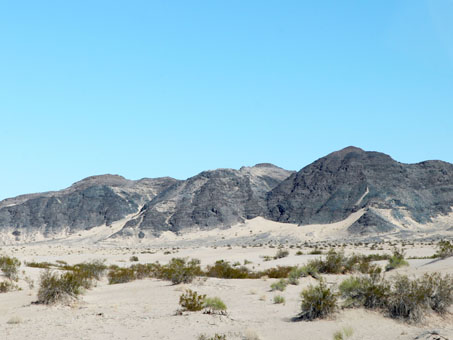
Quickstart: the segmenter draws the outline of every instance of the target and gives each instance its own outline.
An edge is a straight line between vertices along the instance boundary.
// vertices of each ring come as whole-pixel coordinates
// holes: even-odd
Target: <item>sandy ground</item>
[[[168,282],[154,279],[145,279],[123,284],[109,285],[105,279],[83,294],[79,300],[67,305],[44,306],[35,304],[41,269],[22,266],[20,285],[23,290],[0,294],[0,339],[11,340],[24,339],[196,339],[201,334],[226,334],[228,339],[332,339],[335,332],[349,326],[354,330],[351,339],[413,339],[424,331],[435,330],[453,340],[453,317],[451,313],[444,317],[430,316],[421,324],[411,325],[387,318],[380,313],[361,309],[339,311],[332,319],[309,322],[294,322],[290,320],[300,312],[300,293],[304,287],[317,282],[311,278],[303,278],[297,286],[291,285],[283,292],[278,292],[287,299],[285,304],[273,304],[273,297],[278,294],[268,289],[275,279],[240,280],[210,279],[196,279],[193,283],[185,285],[172,285]],[[220,259],[244,263],[245,259],[252,262],[248,267],[257,270],[283,265],[300,265],[319,255],[296,255],[297,250],[307,254],[312,248],[288,248],[290,256],[277,260],[265,261],[263,256],[273,256],[278,249],[270,247],[195,247],[176,249],[169,248],[77,246],[50,244],[2,247],[0,254],[18,257],[22,261],[52,262],[63,260],[73,264],[95,259],[105,259],[106,263],[128,266],[131,255],[136,255],[142,263],[155,262],[165,263],[174,257],[188,257],[200,259],[203,266],[211,264]],[[179,296],[186,287],[203,294],[220,297],[228,306],[228,314],[224,316],[204,314],[200,312],[187,312],[177,315]],[[453,258],[440,261],[421,259],[409,260],[411,266],[396,270],[413,277],[428,272],[453,273]],[[432,244],[417,244],[405,246],[407,256],[430,256],[435,250]],[[346,246],[345,253],[389,253],[392,245],[384,244],[381,250],[371,250],[365,246]],[[328,275],[324,277],[331,286],[340,283],[346,276],[338,275]],[[35,281],[35,286],[32,290],[23,279],[26,275]]]

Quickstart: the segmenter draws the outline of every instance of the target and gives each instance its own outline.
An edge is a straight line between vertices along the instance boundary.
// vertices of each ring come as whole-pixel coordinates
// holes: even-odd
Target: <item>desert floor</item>
[[[226,335],[227,339],[264,339],[292,340],[301,339],[333,339],[333,334],[344,327],[353,328],[352,339],[414,339],[425,332],[435,330],[447,338],[453,339],[453,313],[445,316],[428,315],[422,323],[414,325],[388,318],[380,313],[362,309],[340,310],[330,319],[308,322],[290,320],[300,312],[300,292],[306,287],[317,282],[312,278],[302,278],[299,285],[289,285],[285,291],[277,294],[285,297],[286,304],[273,304],[273,297],[278,293],[270,291],[270,286],[276,279],[242,279],[231,280],[211,278],[198,278],[190,284],[173,285],[169,282],[153,279],[144,279],[122,284],[109,285],[105,278],[83,294],[77,301],[52,306],[33,304],[36,300],[40,274],[44,269],[26,267],[24,261],[49,262],[60,260],[73,264],[96,259],[104,259],[106,264],[129,265],[132,254],[138,257],[140,263],[158,262],[165,263],[174,257],[199,258],[203,267],[221,259],[243,264],[245,259],[252,262],[247,265],[250,269],[258,270],[281,265],[301,265],[318,255],[296,255],[297,250],[307,254],[313,248],[300,248],[285,246],[290,255],[278,260],[264,261],[263,257],[276,255],[277,248],[266,245],[258,247],[215,247],[167,248],[103,246],[79,246],[49,244],[23,246],[5,246],[0,249],[0,254],[17,257],[22,263],[19,285],[23,290],[0,294],[0,340],[33,339],[197,339],[200,334],[211,336],[217,333]],[[199,312],[185,312],[181,315],[177,315],[179,297],[186,287],[203,294],[220,297],[226,304],[228,309],[227,315],[210,315]],[[414,277],[427,272],[453,273],[453,257],[444,260],[418,259],[409,260],[410,266],[393,271],[388,276],[399,272]],[[404,245],[407,257],[420,257],[432,255],[435,251],[435,245],[417,243]],[[345,253],[390,253],[392,246],[385,244],[372,251],[369,246],[349,245],[345,247]],[[347,275],[324,275],[325,280],[332,285],[339,284]],[[26,275],[34,281],[34,287],[30,288],[25,279]]]

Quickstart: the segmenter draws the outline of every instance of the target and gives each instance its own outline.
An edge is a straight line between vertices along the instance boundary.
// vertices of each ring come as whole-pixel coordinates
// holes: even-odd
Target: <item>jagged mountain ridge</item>
[[[428,161],[415,164],[403,164],[382,153],[365,151],[354,147],[348,147],[321,158],[297,172],[289,171],[267,163],[239,169],[221,169],[206,171],[185,180],[177,180],[170,177],[133,181],[117,175],[105,175],[88,177],[61,191],[24,195],[0,201],[0,233],[13,234],[19,242],[23,234],[38,233],[48,238],[62,233],[67,235],[105,225],[116,224],[109,237],[153,238],[169,230],[177,234],[187,230],[194,229],[209,230],[217,227],[226,228],[259,216],[274,221],[301,225],[326,224],[347,220],[352,216],[358,216],[347,228],[347,232],[352,235],[383,233],[402,228],[411,223],[424,224],[439,216],[444,216],[452,211],[453,201],[453,164],[440,161]]]
[[[13,233],[17,236],[24,232],[39,232],[46,236],[57,234],[63,229],[71,233],[101,225],[107,225],[137,211],[140,207],[170,185],[178,181],[168,177],[164,178],[146,179],[135,181],[128,180],[118,175],[103,175],[89,177],[72,185],[68,188],[60,191],[18,196],[18,197],[4,200],[0,202],[0,228],[14,229]]]
[[[160,194],[144,206],[138,217],[128,222],[119,235],[132,235],[138,230],[142,238],[145,232],[157,235],[164,231],[178,232],[184,229],[196,227],[202,229],[217,227],[227,227],[264,214],[265,206],[265,199],[267,192],[289,176],[292,172],[270,164],[258,164],[253,167],[243,167],[239,170],[229,169],[220,169],[203,172],[184,181],[176,183]]]
[[[421,224],[429,222],[433,217],[451,212],[453,204],[453,164],[440,161],[427,161],[415,164],[403,164],[382,153],[365,151],[355,147],[349,147],[330,154],[305,167],[281,183],[267,195],[268,218],[275,221],[302,224],[324,224],[337,222],[346,218],[353,212],[364,209],[365,213],[348,229],[352,233],[385,232],[395,228],[395,224],[379,215],[378,211],[390,211],[392,219],[403,221],[408,217]]]

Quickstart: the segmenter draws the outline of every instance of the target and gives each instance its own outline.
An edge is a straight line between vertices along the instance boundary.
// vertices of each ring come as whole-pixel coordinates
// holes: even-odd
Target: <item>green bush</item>
[[[1,282],[0,283],[0,293],[5,293],[10,291],[19,289],[19,287],[11,282],[12,281],[3,281]]]
[[[280,249],[279,249],[274,257],[274,259],[278,259],[286,257],[289,255],[289,251],[288,250]]]
[[[299,278],[303,276],[304,275],[304,271],[299,267],[294,267],[290,272],[288,275],[288,283],[294,285],[298,285],[299,283]]]
[[[434,257],[439,257],[442,259],[453,256],[453,242],[447,241],[448,240],[443,240],[438,243],[437,248],[438,248],[436,254],[435,253]]]
[[[284,279],[280,279],[279,281],[272,284],[271,283],[270,289],[271,287],[271,291],[276,291],[276,290],[280,291],[284,291],[286,289],[287,283]]]
[[[306,320],[313,320],[319,318],[324,318],[333,313],[337,308],[337,298],[334,292],[329,288],[327,286],[322,279],[317,286],[311,286],[301,292],[302,297],[301,312],[299,315],[299,319]]]
[[[18,279],[18,268],[20,267],[21,263],[18,259],[14,257],[2,256],[0,258],[0,269],[7,278],[13,281],[17,281]]]
[[[403,266],[408,266],[408,263],[404,258],[405,255],[403,251],[396,248],[395,248],[393,252],[393,255],[389,258],[388,263],[385,268],[386,272]]]
[[[65,301],[69,298],[76,298],[81,293],[81,289],[83,286],[83,279],[77,276],[77,274],[73,272],[66,272],[61,274],[47,270],[41,274],[40,281],[40,286],[38,292],[38,303],[47,304],[52,304],[59,301]]]
[[[180,305],[184,311],[198,311],[202,310],[205,306],[205,303],[206,295],[200,295],[196,292],[189,289],[188,289],[180,296],[179,303]]]
[[[341,295],[345,300],[344,307],[364,307],[369,309],[382,308],[385,306],[390,290],[389,284],[378,276],[373,276],[371,277],[352,277],[345,280],[340,284],[339,289]]]
[[[215,262],[214,266],[208,266],[206,273],[207,276],[212,277],[222,278],[229,279],[243,279],[249,277],[249,270],[245,267],[242,266],[238,268],[232,267],[228,261],[220,260]]]
[[[274,304],[283,304],[285,303],[285,299],[284,297],[280,295],[275,295],[277,296],[274,296],[273,300]]]
[[[25,262],[24,264],[28,267],[37,268],[45,269],[49,269],[54,265],[48,262]]]
[[[449,275],[442,276],[438,273],[431,274],[426,274],[418,280],[419,287],[419,291],[424,292],[427,297],[425,298],[428,306],[437,313],[442,314],[446,313],[448,309],[453,303],[453,277]]]
[[[115,284],[126,283],[132,281],[136,279],[135,272],[133,268],[122,268],[119,267],[115,268],[111,268],[108,273],[108,280],[109,284]]]
[[[192,259],[189,261],[184,258],[172,258],[168,265],[162,267],[162,273],[161,278],[169,280],[174,284],[184,283],[188,283],[192,282],[195,277],[201,275],[200,261],[197,259]]]
[[[204,306],[206,315],[207,314],[222,314],[222,315],[226,314],[226,312],[227,308],[225,304],[220,298],[216,297],[211,298],[207,296],[204,300]]]
[[[206,335],[202,334],[203,335],[198,336],[198,340],[225,340],[227,339],[225,334],[221,334],[215,333],[214,335],[210,337]]]
[[[139,261],[139,258],[138,257],[134,255],[135,256],[131,256],[129,260],[131,261],[129,262],[135,262]]]

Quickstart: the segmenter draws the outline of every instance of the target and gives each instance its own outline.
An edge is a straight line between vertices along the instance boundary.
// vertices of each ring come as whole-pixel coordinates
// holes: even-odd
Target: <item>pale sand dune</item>
[[[432,316],[419,325],[410,325],[387,318],[379,313],[360,309],[339,311],[332,319],[310,322],[293,322],[289,320],[300,311],[300,293],[303,288],[316,282],[313,278],[302,279],[299,286],[290,286],[279,294],[285,297],[286,305],[274,305],[272,300],[276,293],[269,291],[270,284],[277,280],[270,279],[246,280],[198,279],[191,284],[174,286],[165,281],[146,279],[118,285],[108,285],[105,279],[70,305],[45,306],[31,304],[36,300],[37,284],[41,269],[22,267],[26,274],[35,280],[35,288],[31,290],[22,279],[19,283],[23,291],[0,294],[0,339],[12,340],[23,339],[98,339],[102,340],[121,339],[196,339],[199,334],[227,333],[227,339],[243,339],[247,332],[257,334],[260,339],[332,339],[333,333],[345,326],[352,327],[354,334],[350,339],[411,339],[426,330],[439,329],[443,335],[453,338],[453,319],[450,314],[444,318]],[[18,257],[22,261],[49,261],[64,260],[71,264],[92,259],[105,259],[107,264],[130,265],[129,259],[134,253],[142,263],[158,261],[165,263],[173,257],[191,257],[200,259],[203,266],[211,264],[220,259],[242,262],[246,259],[253,262],[247,266],[256,270],[281,265],[301,265],[317,255],[295,256],[297,249],[289,249],[290,255],[279,260],[263,261],[263,255],[272,256],[277,252],[277,248],[261,247],[219,247],[215,249],[210,247],[175,249],[172,254],[164,254],[165,249],[88,246],[36,245],[27,247],[3,247],[2,253]],[[200,312],[175,315],[178,305],[179,294],[187,287],[209,296],[219,296],[228,306],[228,316],[205,315]],[[410,267],[399,269],[392,274],[399,272],[418,277],[425,272],[439,271],[453,274],[453,258],[441,261],[423,260],[410,260]],[[345,251],[366,253],[389,252],[392,247],[385,245],[385,250],[373,251],[364,247],[346,247]],[[427,254],[433,254],[433,246],[406,246],[408,253],[422,251]],[[330,284],[338,284],[347,276],[327,274],[326,281]],[[301,248],[305,254],[310,248]]]

